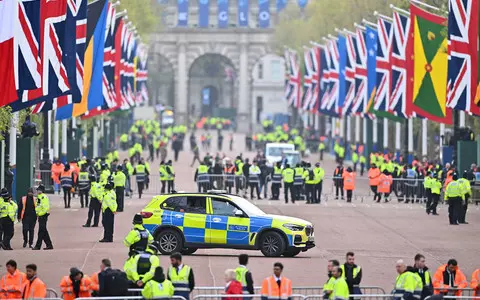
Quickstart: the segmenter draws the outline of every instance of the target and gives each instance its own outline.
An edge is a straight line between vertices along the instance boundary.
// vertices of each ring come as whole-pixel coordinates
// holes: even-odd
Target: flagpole
[[[441,9],[437,7],[430,5],[426,3],[422,2],[418,0],[410,0],[411,3],[413,3],[421,5],[426,7],[437,11],[441,11]]]
[[[389,133],[388,135],[389,129],[389,122],[387,118],[384,118],[383,131],[383,142],[384,154],[387,150],[389,145],[388,141]]]
[[[409,118],[407,122],[408,122],[408,153],[409,157],[412,153],[413,155],[413,119],[411,118]],[[407,156],[407,160],[408,162],[408,158]]]
[[[355,141],[356,143],[360,143],[360,116],[355,116]]]
[[[366,27],[361,25],[362,24],[359,24],[355,22],[354,24],[355,28],[365,31],[366,29]]]
[[[440,137],[439,141],[440,149],[439,153],[440,155],[440,164],[444,165],[443,164],[443,144],[445,136],[445,124],[441,123],[440,126]]]
[[[376,11],[374,11],[374,16],[376,16],[383,19],[388,20],[388,21],[393,22],[393,19],[391,17],[387,16],[384,15],[379,13]]]
[[[310,41],[310,44],[317,47],[324,48],[325,48],[325,45],[320,44],[313,41]]]
[[[395,146],[396,152],[400,152],[401,148],[401,124],[400,122],[396,122],[395,127],[395,133],[396,131],[395,138]]]
[[[410,12],[403,9],[397,7],[392,4],[390,4],[390,8],[393,10],[403,14],[407,16],[410,16]]]
[[[369,21],[365,19],[362,19],[362,23],[363,23],[370,26],[374,28],[377,28],[378,26],[377,24]]]
[[[378,118],[375,118],[373,121],[373,139],[372,137],[374,151],[377,152],[378,133]]]

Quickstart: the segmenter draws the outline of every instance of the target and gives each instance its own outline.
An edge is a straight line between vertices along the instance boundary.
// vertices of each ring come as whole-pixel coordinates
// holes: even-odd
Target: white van
[[[282,159],[282,153],[284,153],[284,151],[294,151],[296,147],[292,144],[284,143],[267,143],[266,146],[265,151],[265,155],[267,163],[267,166],[272,167],[274,164]]]

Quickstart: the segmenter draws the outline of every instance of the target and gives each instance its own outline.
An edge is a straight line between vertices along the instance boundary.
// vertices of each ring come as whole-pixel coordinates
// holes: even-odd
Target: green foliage
[[[127,10],[128,20],[132,25],[136,27],[138,33],[141,37],[143,42],[147,42],[150,34],[154,32],[159,30],[161,25],[160,21],[161,11],[161,7],[156,0],[120,0],[120,5],[116,7],[118,13],[125,9]]]
[[[10,107],[6,106],[0,108],[0,132],[6,132],[10,126],[12,116],[11,109]],[[3,140],[3,136],[4,135],[0,134],[0,140]]]

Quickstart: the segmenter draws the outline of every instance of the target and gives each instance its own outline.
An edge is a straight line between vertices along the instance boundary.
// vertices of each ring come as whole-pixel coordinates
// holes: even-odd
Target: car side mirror
[[[236,210],[234,214],[235,214],[235,217],[245,217],[245,213],[244,215],[243,211],[239,210]]]

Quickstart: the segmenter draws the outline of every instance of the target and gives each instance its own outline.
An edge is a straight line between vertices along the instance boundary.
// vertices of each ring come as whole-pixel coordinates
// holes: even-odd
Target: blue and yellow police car
[[[176,252],[191,254],[200,248],[222,248],[260,250],[265,256],[276,257],[283,255],[287,257],[292,257],[315,246],[314,239],[314,229],[312,223],[297,218],[267,214],[246,199],[234,195],[208,192],[210,193],[177,193],[155,196],[141,212],[145,226],[159,243],[161,254],[170,254]]]

